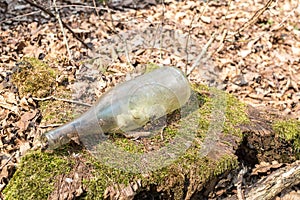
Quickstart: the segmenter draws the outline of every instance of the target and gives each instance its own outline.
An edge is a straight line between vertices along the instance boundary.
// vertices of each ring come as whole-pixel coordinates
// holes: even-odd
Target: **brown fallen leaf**
[[[7,103],[17,105],[18,103],[16,99],[16,94],[11,92],[6,92],[2,94],[2,95]]]
[[[0,107],[5,108],[3,109],[7,109],[11,111],[16,114],[19,114],[19,108],[16,106],[14,106],[10,104],[3,102],[0,101]]]
[[[22,143],[19,148],[20,148],[20,151],[21,155],[25,155],[26,152],[30,149],[31,149],[30,143],[28,142],[22,142]]]
[[[21,117],[21,119],[17,122],[17,126],[19,127],[21,131],[23,131],[27,130],[29,124],[31,119],[32,119],[36,116],[37,112],[36,110],[33,111],[24,113]]]
[[[271,171],[273,168],[273,170],[276,169],[281,168],[279,167],[283,166],[283,163],[279,163],[276,161],[271,162],[273,163],[261,162],[260,164],[256,165],[251,174],[252,175],[258,175],[260,173],[267,173]]]
[[[26,97],[23,97],[20,101],[20,105],[24,110],[28,111],[30,108],[27,100]]]
[[[289,193],[284,195],[282,198],[279,199],[283,200],[299,200],[300,198],[300,193],[298,192],[293,191]]]
[[[201,18],[200,18],[202,22],[209,24],[211,23],[211,18],[207,16],[201,16]]]

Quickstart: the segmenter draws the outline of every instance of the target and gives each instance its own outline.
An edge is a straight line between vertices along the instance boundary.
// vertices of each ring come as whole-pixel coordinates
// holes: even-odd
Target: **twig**
[[[241,32],[247,28],[251,25],[255,23],[257,20],[264,12],[265,11],[269,8],[273,1],[276,1],[274,0],[268,0],[268,1],[262,8],[255,12],[255,14],[246,22],[239,28],[238,29],[233,35],[239,34]]]
[[[211,57],[216,53],[217,53],[222,50],[224,46],[224,42],[227,36],[228,32],[228,31],[224,25],[223,26],[222,30],[221,28],[222,32],[221,30],[220,33],[223,32],[222,35],[221,39],[219,43],[219,45],[216,51],[215,51],[209,56]],[[224,16],[224,19],[225,21],[228,15],[229,11],[232,1],[233,0],[230,0],[228,4],[228,6],[226,12]]]
[[[222,34],[221,39],[219,43],[218,48],[207,56],[206,59],[207,60],[210,58],[216,53],[220,52],[224,47],[224,42],[227,36],[228,31],[226,30],[228,29],[224,29]]]
[[[268,9],[274,0],[268,0],[268,1],[264,7],[260,9],[245,23],[235,32],[232,34],[230,36],[233,36],[241,32],[247,28],[252,24],[256,22],[259,17],[264,13],[264,11]],[[202,51],[192,66],[190,70],[187,74],[188,77],[196,67],[197,66],[198,66],[202,58],[206,52],[208,48],[216,37],[216,33],[214,33],[208,42],[202,50]],[[209,55],[206,59],[206,60],[210,58],[213,54],[220,51],[223,47],[224,46],[223,43],[225,40],[229,39],[229,36],[227,33],[227,30],[224,30],[223,33],[221,40],[219,43],[219,46],[217,50]],[[230,2],[231,4],[231,1]],[[227,13],[226,14],[227,16]]]
[[[56,5],[56,0],[53,0],[53,4],[55,9],[56,15],[56,17],[59,23],[64,39],[64,40],[66,47],[69,57],[69,60],[73,60],[71,52],[69,48],[68,42],[64,29],[59,13],[59,12]]]
[[[108,11],[108,9],[101,6],[97,7],[93,6],[75,5],[56,5],[56,6],[58,9],[63,8],[69,8],[71,7],[80,8],[95,9],[97,12],[97,10],[101,10]],[[0,24],[5,22],[13,20],[17,20],[18,18],[22,18],[23,20],[27,20],[24,17],[36,14],[41,12],[43,10],[38,10],[40,11],[35,11],[13,17],[5,19],[1,21],[0,20]],[[50,6],[45,9],[47,10],[53,8],[53,6]],[[97,14],[99,17],[98,11]],[[49,15],[48,12],[47,14]],[[94,1],[96,0],[92,0]]]
[[[196,60],[187,74],[188,77],[198,65],[199,65],[201,60],[214,40],[216,36],[216,35],[215,31],[210,38],[210,39],[203,48],[200,54],[197,58]]]
[[[99,17],[99,13],[98,13],[96,4],[95,0],[93,0],[93,5],[97,16]]]
[[[184,73],[187,74],[188,68],[189,56],[188,49],[189,41],[192,29],[191,26],[192,28],[192,22],[194,21],[194,17],[193,15],[192,21],[190,25],[190,29],[189,29],[186,41],[185,50],[186,56],[185,71]]]
[[[226,19],[228,15],[231,4],[233,0],[230,0],[228,4],[228,5],[225,15],[224,19],[226,20]]]
[[[217,49],[208,56],[207,59],[211,58],[215,53],[217,53],[222,50],[224,46],[224,42],[227,38],[228,34],[228,30],[224,26],[224,24],[221,29],[219,29],[223,31],[219,31],[218,35],[219,34],[222,32],[221,40],[220,41]],[[229,12],[230,6],[232,2],[232,0],[230,0],[228,4],[228,6],[226,12],[224,16],[225,21],[227,17]]]
[[[284,17],[280,23],[278,25],[271,27],[269,31],[267,32],[269,33],[273,32],[273,31],[282,27],[282,26],[293,13],[294,15],[295,10],[297,9],[298,5],[290,12],[289,13],[286,17]],[[261,34],[252,40],[258,40],[262,38],[262,37],[266,35],[267,34],[263,33]]]
[[[209,1],[206,1],[206,3],[200,15],[200,19],[199,17],[200,21],[202,16],[203,17],[205,12],[206,12],[208,7]]]
[[[192,26],[194,21],[195,15],[194,15],[189,26],[190,27],[188,33],[188,37],[187,35],[185,50],[186,54],[186,58],[185,73],[188,77],[188,67],[187,69],[189,59],[189,55],[187,50],[188,46],[188,44],[191,32],[193,28]],[[198,19],[202,20],[201,19],[201,16],[202,18],[204,14],[208,7],[208,5],[209,1],[206,1],[205,5]],[[190,74],[193,70],[189,72]]]
[[[160,59],[162,59],[162,54],[161,50],[162,48],[163,32],[163,28],[164,24],[163,21],[165,13],[165,5],[164,0],[162,0],[162,3],[161,1],[163,7],[162,18],[162,20],[158,23],[157,24],[154,36],[153,37],[153,41],[151,47],[148,49],[151,49],[150,55],[152,54],[154,49],[158,49],[160,54]],[[160,46],[159,48],[155,48],[155,45],[157,41],[156,42],[156,38],[159,36],[160,36],[160,41],[161,39]],[[161,31],[160,34],[159,33],[159,31]]]
[[[129,66],[133,68],[134,68],[131,61],[129,54],[127,41],[122,38],[116,30],[116,28],[114,24],[114,21],[112,15],[111,10],[108,6],[108,5],[105,4],[105,5],[107,8],[110,18],[112,27],[111,27],[106,23],[104,22],[110,30],[111,31],[115,34],[116,34],[119,39],[125,44],[125,55],[127,60],[127,64],[131,65]]]
[[[152,45],[149,49],[151,49],[150,55],[151,55],[154,49],[156,49],[160,50],[162,48],[155,48],[156,41],[156,40],[160,26],[161,26],[161,23],[157,25],[154,36],[153,38],[154,38]]]
[[[188,68],[189,57],[188,48],[189,41],[192,29],[193,29],[192,25],[194,21],[195,17],[195,15],[193,15],[193,17],[189,25],[188,35],[187,36],[185,48],[186,58],[185,70],[185,74],[187,74]]]
[[[219,52],[223,49],[224,45],[224,42],[226,38],[228,32],[227,29],[224,29],[221,39],[219,43],[219,47],[218,48],[214,53],[218,53]]]
[[[0,170],[2,170],[8,163],[12,158],[13,157],[15,156],[16,152],[15,152],[6,160],[7,161],[0,166]]]
[[[268,2],[262,8],[255,12],[255,14],[245,23],[236,31],[230,34],[225,33],[227,34],[226,35],[224,39],[222,38],[223,41],[227,40],[228,42],[228,39],[243,31],[244,30],[252,24],[256,22],[257,20],[263,13],[265,11],[271,6],[272,2],[277,1],[275,0],[268,0]],[[272,26],[268,32],[269,33],[282,26],[285,21],[291,16],[298,6],[297,4],[296,8],[295,8],[284,18],[282,20],[277,26],[273,27]],[[267,33],[263,33],[253,39],[256,40],[257,40],[263,37]],[[224,45],[223,45],[219,47],[215,53],[220,52],[218,51],[222,50]],[[252,39],[250,40],[246,40],[249,41],[254,40]]]
[[[63,124],[51,124],[47,125],[39,126],[39,128],[47,128],[51,127],[52,128],[61,126]]]
[[[162,49],[163,45],[163,31],[164,33],[163,29],[164,25],[165,11],[165,5],[164,0],[161,1],[161,2],[163,10],[162,11],[161,23],[161,27],[162,33],[160,35],[160,49]],[[160,57],[161,61],[163,59],[162,52],[161,50],[160,52]]]
[[[41,10],[47,14],[51,17],[57,20],[56,16],[51,12],[43,7],[37,4],[30,0],[25,0],[26,2],[35,7]],[[63,21],[61,21],[62,25],[70,31],[75,38],[83,44],[86,48],[91,49],[93,49],[88,45],[73,31],[70,26],[69,26]]]
[[[224,41],[229,41],[229,39],[245,30],[246,28],[255,23],[260,16],[270,7],[273,1],[277,1],[275,0],[268,0],[268,1],[261,9],[257,10],[253,16],[246,22],[240,27],[239,26],[238,30],[232,33],[228,34],[228,32],[226,29],[223,33],[222,38],[219,44],[220,44],[218,48],[213,54],[220,52],[223,49],[224,45]],[[292,13],[291,11],[289,14],[289,15],[284,18],[277,26],[278,27],[282,26],[282,25],[289,17]],[[257,40],[261,38],[266,34],[264,33],[255,38],[255,40]],[[267,32],[272,32],[275,28],[273,27]],[[293,12],[295,9],[294,7]],[[225,18],[226,20],[226,17]]]
[[[243,177],[246,172],[247,172],[247,168],[243,166],[242,165],[242,169],[239,171],[237,179],[237,194],[238,200],[245,200],[244,195],[242,189]]]
[[[65,102],[72,103],[85,106],[89,107],[93,106],[92,105],[85,103],[72,100],[67,99],[59,98],[52,96],[48,96],[50,97],[41,98],[37,98],[33,97],[32,99],[37,101],[41,101],[54,100],[61,101]]]
[[[1,21],[0,20],[0,24],[8,21],[15,20],[17,21],[18,18],[22,18],[20,19],[26,20],[26,18],[24,17],[36,14],[42,12],[40,11],[32,11],[34,12],[25,13],[27,14],[20,15],[13,17],[5,19]]]
[[[68,8],[73,7],[80,8],[95,9],[97,10],[95,11],[99,10],[103,10],[108,11],[108,9],[103,7],[104,6],[95,7],[95,6],[79,5],[71,5],[67,4],[69,5],[57,5],[57,8]],[[48,7],[51,8],[52,8],[52,6]]]

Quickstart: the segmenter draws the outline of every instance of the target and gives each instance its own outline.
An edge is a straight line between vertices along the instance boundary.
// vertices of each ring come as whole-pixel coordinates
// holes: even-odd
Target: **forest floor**
[[[29,150],[36,148],[39,136],[47,131],[68,121],[84,109],[84,105],[78,106],[78,102],[92,104],[105,92],[115,85],[138,75],[150,64],[170,66],[177,67],[187,74],[191,83],[202,83],[216,87],[234,95],[240,100],[262,111],[266,111],[289,118],[300,120],[300,6],[298,0],[278,1],[267,0],[235,1],[184,1],[166,0],[162,3],[158,3],[154,0],[128,1],[111,1],[106,5],[90,0],[46,1],[16,0],[0,1],[0,172],[0,192],[4,189],[13,175],[21,157]],[[48,67],[52,68],[52,72],[40,73]],[[293,191],[299,192],[299,187],[292,187]],[[268,169],[278,164],[275,160]],[[64,102],[65,108],[55,102]],[[51,107],[44,103],[52,100]],[[33,68],[22,74],[27,68]],[[24,83],[31,85],[25,88]],[[26,77],[35,77],[30,80]]]

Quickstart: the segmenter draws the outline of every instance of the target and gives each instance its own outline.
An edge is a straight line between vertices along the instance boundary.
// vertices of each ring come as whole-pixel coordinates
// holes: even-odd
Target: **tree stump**
[[[283,189],[299,183],[299,162],[290,165],[286,168],[280,169],[266,178],[254,184],[250,188],[245,190],[246,186],[236,181],[244,178],[235,179],[239,176],[240,166],[246,166],[250,168],[261,162],[270,162],[275,160],[285,163],[290,163],[299,159],[299,150],[297,153],[299,138],[296,133],[299,129],[299,122],[287,119],[257,110],[240,102],[233,96],[217,90],[198,85],[193,88],[201,105],[197,111],[197,118],[189,118],[189,122],[196,120],[198,125],[196,130],[191,130],[189,124],[185,128],[190,131],[194,131],[193,141],[186,151],[164,166],[151,171],[136,173],[126,170],[126,162],[123,158],[124,168],[115,168],[95,159],[83,148],[74,143],[70,144],[52,152],[35,151],[30,153],[23,158],[14,176],[4,191],[4,196],[8,199],[72,199],[76,198],[95,199],[187,199],[222,198],[237,197],[240,189],[239,198],[254,199],[271,199]],[[133,140],[116,135],[110,136],[113,143],[125,151],[136,154],[150,152],[166,146],[174,141],[176,137],[176,124],[170,123],[161,134],[153,137]],[[291,130],[289,126],[293,126],[297,130]],[[282,179],[283,175],[288,179]]]

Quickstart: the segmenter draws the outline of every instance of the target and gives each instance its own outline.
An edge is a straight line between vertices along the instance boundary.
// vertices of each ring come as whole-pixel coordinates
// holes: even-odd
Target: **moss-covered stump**
[[[232,96],[219,91],[201,86],[194,87],[201,105],[197,111],[200,117],[196,120],[198,124],[191,146],[181,155],[170,164],[156,170],[142,173],[135,173],[110,166],[97,160],[74,143],[51,152],[34,151],[23,157],[14,176],[4,191],[6,199],[96,199],[145,199],[149,198],[160,199],[197,199],[204,190],[208,190],[206,186],[214,184],[219,176],[236,168],[240,161],[252,164],[270,157],[264,156],[259,157],[262,145],[266,145],[264,140],[272,137],[277,146],[288,144],[295,157],[291,158],[296,160],[299,141],[299,123],[291,121],[275,122],[267,120],[254,109],[245,105]],[[113,143],[127,152],[143,154],[161,147],[171,142],[176,136],[176,126],[170,124],[163,132],[161,136],[157,136],[137,140],[133,140],[113,135],[111,139]],[[275,158],[288,161],[284,153]],[[260,142],[256,141],[254,135],[259,138]],[[254,157],[247,160],[249,155]],[[271,155],[270,148],[267,155]],[[280,145],[275,141],[281,141]]]
[[[300,139],[300,121],[293,119],[289,119],[284,116],[280,116],[277,114],[272,113],[265,110],[264,111],[255,109],[251,106],[247,106],[247,113],[249,120],[250,118],[251,123],[244,125],[238,126],[242,131],[244,136],[242,141],[236,153],[240,158],[243,162],[253,167],[254,165],[263,161],[268,162],[276,161],[284,163],[289,163],[300,159],[300,153],[299,149]]]

